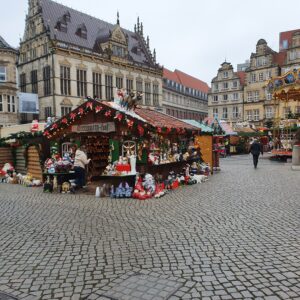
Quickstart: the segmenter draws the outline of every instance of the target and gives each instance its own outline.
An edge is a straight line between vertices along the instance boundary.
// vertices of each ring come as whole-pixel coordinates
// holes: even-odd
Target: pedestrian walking
[[[91,160],[92,159],[87,159],[87,156],[85,152],[85,146],[81,146],[80,148],[76,150],[75,155],[74,165],[75,177],[76,188],[81,188],[85,186],[86,185],[85,180],[86,182],[85,166],[88,165]]]
[[[254,140],[250,147],[250,151],[249,151],[252,155],[253,156],[253,160],[254,168],[257,168],[258,160],[260,153],[263,155],[263,148],[261,143],[256,139],[254,139]]]

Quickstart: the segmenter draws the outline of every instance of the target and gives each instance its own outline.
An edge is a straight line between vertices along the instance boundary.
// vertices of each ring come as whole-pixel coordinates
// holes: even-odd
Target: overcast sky
[[[273,50],[278,51],[279,47],[279,32],[300,28],[300,0],[285,1],[281,0],[211,0],[207,1],[201,0],[174,0],[170,1],[156,0],[147,1],[127,0],[114,0],[110,1],[94,0],[61,0],[57,2],[115,24],[117,11],[119,11],[121,26],[132,31],[138,15],[144,26],[144,34],[149,35],[151,49],[156,48],[157,60],[160,64],[172,70],[176,68],[207,82],[210,86],[211,79],[215,76],[220,65],[225,60],[231,62],[236,70],[236,64],[243,62],[250,57],[251,52],[254,52],[257,41],[261,38],[265,39]],[[0,34],[13,46],[18,47],[19,39],[23,36],[25,21],[25,16],[27,12],[27,0],[0,0],[1,9],[0,28]]]

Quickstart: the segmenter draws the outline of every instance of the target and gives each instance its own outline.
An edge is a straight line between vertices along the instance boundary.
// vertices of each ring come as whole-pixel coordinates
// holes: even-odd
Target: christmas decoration
[[[118,112],[117,112],[114,118],[114,119],[118,119],[118,121],[121,121],[123,117],[122,113]]]
[[[76,118],[76,114],[74,113],[70,113],[70,117],[72,121],[73,120]]]
[[[132,128],[134,123],[132,120],[127,119],[126,121],[127,123],[128,128]]]
[[[82,107],[78,109],[80,110],[79,111],[78,114],[81,115],[85,112],[84,111]]]
[[[138,131],[140,136],[143,136],[144,134],[144,128],[140,125],[138,125]]]
[[[103,107],[98,105],[98,106],[95,107],[95,112],[98,113],[103,109]]]
[[[106,118],[107,117],[110,117],[112,115],[112,111],[111,110],[107,110],[105,113]]]
[[[87,102],[86,104],[86,108],[92,110],[93,108],[93,103],[91,102]]]

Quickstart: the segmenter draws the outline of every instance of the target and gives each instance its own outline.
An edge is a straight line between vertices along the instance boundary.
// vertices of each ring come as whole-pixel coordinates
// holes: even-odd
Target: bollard
[[[292,170],[299,170],[300,172],[300,145],[295,145],[293,146],[292,157]]]

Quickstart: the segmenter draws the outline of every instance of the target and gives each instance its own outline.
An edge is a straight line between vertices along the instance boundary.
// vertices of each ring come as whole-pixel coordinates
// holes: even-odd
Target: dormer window
[[[67,32],[67,24],[61,21],[58,21],[55,27],[56,29],[62,32]]]
[[[65,22],[70,22],[71,21],[71,17],[69,12],[68,11],[64,14],[63,18]]]
[[[115,56],[124,57],[125,55],[125,50],[124,48],[119,46],[113,45],[112,47],[113,55]]]
[[[80,36],[82,38],[87,39],[87,30],[85,24],[80,24],[82,25],[79,25],[78,29],[77,27],[76,35]]]

